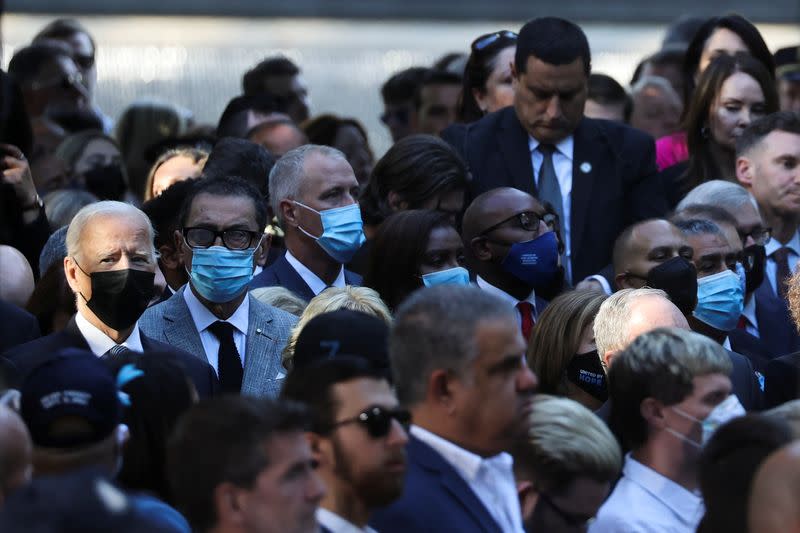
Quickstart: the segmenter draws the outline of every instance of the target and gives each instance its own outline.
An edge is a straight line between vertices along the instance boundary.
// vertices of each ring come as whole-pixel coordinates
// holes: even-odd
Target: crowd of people
[[[190,111],[162,103],[135,102],[115,121],[95,105],[97,43],[75,19],[56,19],[14,54],[0,78],[0,203],[0,531],[233,533],[580,532],[800,533],[800,45],[771,52],[753,23],[734,14],[706,19],[681,19],[669,28],[661,50],[643,59],[628,87],[592,69],[590,44],[578,24],[554,17],[535,18],[520,28],[479,35],[464,52],[398,72],[382,85],[383,120],[395,144],[376,162],[364,127],[353,117],[311,113],[306,85],[300,67],[284,57],[268,57],[242,76],[242,94],[230,100],[216,125],[195,124]]]

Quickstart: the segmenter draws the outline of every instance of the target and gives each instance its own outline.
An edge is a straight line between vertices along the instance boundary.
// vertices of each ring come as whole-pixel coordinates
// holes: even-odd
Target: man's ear
[[[649,425],[661,428],[665,427],[664,412],[664,407],[661,402],[651,397],[648,397],[643,400],[640,405],[640,413],[645,420]]]
[[[409,203],[401,197],[399,193],[395,191],[389,191],[387,198],[387,202],[389,206],[394,212],[406,210],[409,208]]]
[[[63,261],[64,271],[66,279],[71,290],[76,294],[79,290],[79,286],[77,281],[77,277],[79,274],[77,265],[73,257],[70,256],[66,256]]]
[[[615,275],[614,281],[617,289],[621,290],[631,288],[640,288],[633,286],[630,282],[630,278],[625,272]]]
[[[530,481],[517,481],[517,490],[521,511],[523,524],[529,521],[532,516],[539,498],[539,492],[534,487],[533,483]]]
[[[161,245],[158,249],[160,262],[167,270],[175,270],[181,265],[181,256],[177,248],[166,245]]]
[[[264,267],[268,258],[269,251],[271,246],[272,235],[268,233],[265,233],[259,245],[254,254],[255,258],[256,265],[259,266]]]
[[[239,488],[234,485],[230,482],[223,482],[215,487],[213,491],[213,500],[219,525],[223,527],[241,523],[242,519],[241,511],[242,507],[241,497]]]
[[[427,394],[428,400],[433,402],[433,404],[444,407],[448,412],[452,412],[455,406],[454,397],[454,389],[455,381],[454,377],[449,371],[442,369],[437,369],[432,372],[428,382]]]
[[[741,156],[736,159],[735,167],[736,177],[742,186],[748,189],[752,188],[754,175],[754,166],[752,161],[747,156]]]
[[[279,202],[278,209],[281,216],[277,217],[285,224],[288,224],[294,226],[298,226],[296,211],[297,207],[295,203],[288,199],[284,199]]]
[[[474,257],[480,261],[485,262],[490,261],[493,255],[488,243],[488,240],[484,237],[480,236],[478,237],[474,237],[469,243],[470,248]]]
[[[604,354],[602,358],[605,365],[606,369],[610,368],[614,357],[618,354],[620,350],[609,350]]]

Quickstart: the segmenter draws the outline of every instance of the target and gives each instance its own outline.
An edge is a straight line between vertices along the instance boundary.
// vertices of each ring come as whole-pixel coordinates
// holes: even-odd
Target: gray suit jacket
[[[284,372],[281,362],[281,353],[288,340],[291,330],[297,321],[297,317],[276,308],[263,304],[248,294],[249,302],[249,313],[244,372],[241,393],[245,395],[278,397],[283,382]],[[207,361],[200,337],[185,301],[183,294],[187,284],[167,300],[147,309],[139,320],[138,324],[143,334],[153,339],[175,346]]]

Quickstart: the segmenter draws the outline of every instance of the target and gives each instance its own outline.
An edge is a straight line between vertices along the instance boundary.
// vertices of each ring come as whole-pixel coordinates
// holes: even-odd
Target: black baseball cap
[[[776,68],[776,77],[780,79],[785,79],[791,81],[800,81],[800,46],[793,46],[779,49],[775,52],[774,57]]]

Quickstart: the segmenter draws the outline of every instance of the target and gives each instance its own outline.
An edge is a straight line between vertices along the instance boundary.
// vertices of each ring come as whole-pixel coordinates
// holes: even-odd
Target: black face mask
[[[101,200],[115,200],[119,201],[123,199],[127,186],[121,165],[116,164],[105,166],[95,166],[83,173],[85,180],[85,186],[87,190],[95,195]]]
[[[117,331],[125,330],[135,323],[147,307],[154,294],[154,273],[140,270],[129,269],[95,272],[88,274],[79,266],[77,267],[91,278],[92,297],[88,300],[82,295],[88,307],[104,324]]]
[[[694,265],[683,257],[676,256],[651,269],[645,279],[647,287],[664,290],[666,292],[673,304],[686,316],[690,315],[697,305],[697,274]]]
[[[765,274],[765,269],[767,257],[766,251],[764,246],[754,244],[743,249],[743,258],[742,263],[744,267],[746,276],[746,287],[745,291],[747,295],[751,294],[763,283]]]
[[[602,365],[597,351],[595,350],[589,352],[573,356],[568,365],[566,371],[567,378],[574,384],[589,394],[600,402],[604,402],[608,399],[608,395],[605,370]]]

